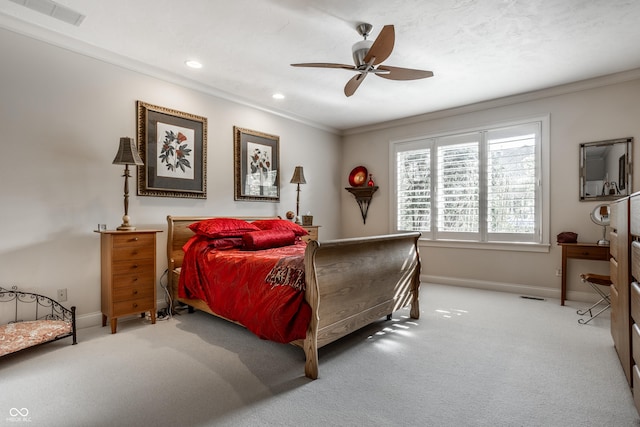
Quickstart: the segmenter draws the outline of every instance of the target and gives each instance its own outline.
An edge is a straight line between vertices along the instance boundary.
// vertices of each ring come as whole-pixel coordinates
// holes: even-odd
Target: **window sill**
[[[549,253],[550,249],[550,243],[523,243],[501,242],[482,242],[464,241],[442,240],[431,240],[422,238],[419,241],[419,247],[436,247],[462,249],[476,249],[485,250],[508,251],[530,252]]]

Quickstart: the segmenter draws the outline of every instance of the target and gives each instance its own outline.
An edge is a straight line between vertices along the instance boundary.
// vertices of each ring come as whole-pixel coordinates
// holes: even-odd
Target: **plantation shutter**
[[[456,239],[478,239],[480,202],[479,185],[480,175],[479,171],[480,163],[480,133],[467,134],[439,138],[437,152],[437,170],[438,174],[437,183],[437,228],[438,238],[448,238],[450,233],[454,234]]]
[[[536,136],[539,132],[536,124],[527,124],[505,128],[486,131],[487,149],[487,224],[488,240],[508,240],[533,241],[536,234],[537,214],[536,205],[537,195]]]
[[[431,228],[431,148],[424,148],[425,143],[421,142],[422,148],[414,148],[415,144],[406,145],[399,150],[396,155],[396,163],[397,173],[396,177],[397,205],[397,229],[404,231],[416,231],[429,232]]]

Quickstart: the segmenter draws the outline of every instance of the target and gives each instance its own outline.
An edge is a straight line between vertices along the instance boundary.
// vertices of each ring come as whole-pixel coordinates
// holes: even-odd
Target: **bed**
[[[385,316],[389,319],[393,312],[410,305],[410,318],[419,319],[419,293],[421,264],[417,244],[420,232],[407,233],[323,241],[310,240],[302,250],[304,273],[304,300],[311,310],[305,334],[290,343],[303,348],[306,360],[304,372],[308,378],[314,379],[318,378],[318,348],[337,340]],[[178,288],[185,260],[184,244],[193,240],[194,233],[189,226],[215,217],[187,216],[169,216],[167,217],[168,225],[167,255],[168,267],[168,286],[173,300],[205,312],[233,321],[227,316],[216,313],[204,299],[181,296]],[[244,217],[240,219],[251,222],[265,219]]]

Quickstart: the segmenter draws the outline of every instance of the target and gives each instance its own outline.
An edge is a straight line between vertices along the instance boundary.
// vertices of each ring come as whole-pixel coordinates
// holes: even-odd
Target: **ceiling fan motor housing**
[[[368,40],[362,40],[355,43],[352,47],[352,53],[354,62],[357,68],[361,66],[365,64],[364,59],[372,45],[373,45],[374,41]]]

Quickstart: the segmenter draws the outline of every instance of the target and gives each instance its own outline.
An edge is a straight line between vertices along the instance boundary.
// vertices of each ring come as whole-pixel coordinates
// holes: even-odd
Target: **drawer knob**
[[[138,267],[137,263],[136,265],[135,263],[132,267],[132,268],[137,269]]]
[[[137,241],[140,239],[137,237],[136,237],[132,240]]]
[[[134,308],[137,308],[138,306],[137,302],[136,304],[135,302],[133,305]]]
[[[133,293],[133,295],[137,295],[138,294],[138,290],[134,290]]]

